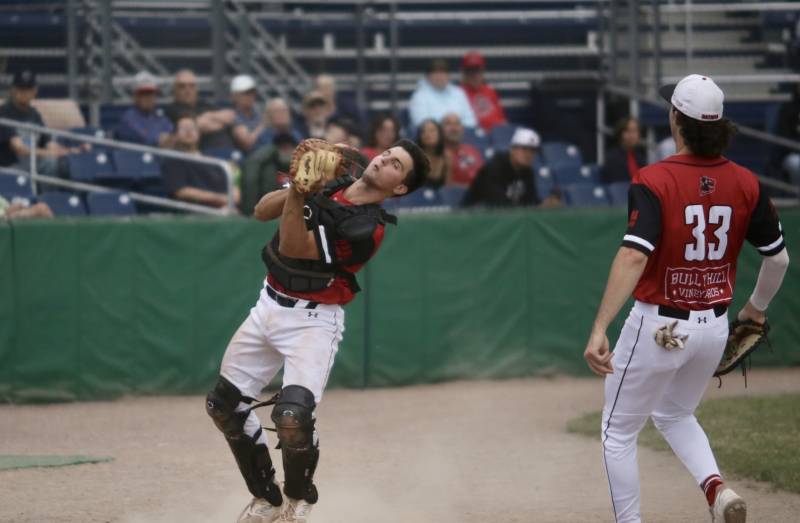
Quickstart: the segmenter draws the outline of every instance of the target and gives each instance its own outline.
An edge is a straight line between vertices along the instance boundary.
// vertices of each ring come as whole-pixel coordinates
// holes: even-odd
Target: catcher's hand
[[[296,190],[301,193],[310,193],[321,189],[324,185],[338,176],[343,157],[339,149],[323,140],[317,139],[305,139],[295,149],[291,159],[289,176]]]
[[[770,327],[766,320],[762,324],[752,320],[737,320],[731,321],[729,333],[724,353],[715,373],[714,377],[722,376],[730,372],[743,363],[744,359],[766,341]]]

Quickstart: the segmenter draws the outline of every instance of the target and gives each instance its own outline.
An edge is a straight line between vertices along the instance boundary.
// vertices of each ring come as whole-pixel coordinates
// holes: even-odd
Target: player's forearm
[[[755,309],[761,312],[765,311],[774,297],[777,293],[781,285],[789,264],[789,258],[787,250],[785,248],[780,252],[773,256],[763,258],[757,281],[753,292],[749,300]]]
[[[637,250],[621,246],[612,264],[607,284],[593,327],[594,331],[605,333],[608,326],[613,320],[634,290],[645,268],[648,259],[646,255]]]
[[[293,258],[306,259],[317,259],[319,255],[313,235],[306,227],[304,216],[305,199],[303,195],[291,187],[288,192],[281,216],[279,250],[280,254]]]
[[[254,211],[254,217],[261,221],[267,221],[275,219],[281,216],[290,188],[285,188],[269,192],[264,195],[256,205]]]

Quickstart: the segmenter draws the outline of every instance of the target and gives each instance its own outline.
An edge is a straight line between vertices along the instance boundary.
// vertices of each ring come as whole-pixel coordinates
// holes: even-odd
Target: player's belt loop
[[[266,289],[268,296],[280,305],[289,308],[293,308],[297,305],[300,300],[298,299],[292,298],[278,294],[277,291],[270,286],[266,284]],[[307,309],[315,309],[319,304],[319,302],[307,301],[307,302],[304,308]]]
[[[658,305],[658,314],[662,316],[683,320],[689,320],[691,311],[689,310],[678,309],[662,305]],[[725,305],[719,305],[712,308],[716,317],[720,317],[726,313],[728,307]]]

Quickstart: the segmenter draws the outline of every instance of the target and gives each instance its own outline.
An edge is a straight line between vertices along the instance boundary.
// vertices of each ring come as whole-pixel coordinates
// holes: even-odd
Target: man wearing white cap
[[[764,256],[755,289],[736,319],[764,324],[767,306],[778,291],[789,262],[777,213],[753,173],[721,156],[737,130],[723,115],[723,92],[708,76],[688,75],[677,84],[663,87],[660,92],[670,104],[669,123],[678,153],[639,171],[639,180],[630,186],[628,228],[612,265],[607,285],[584,354],[591,371],[605,377],[605,403],[603,411],[601,441],[616,522],[641,522],[639,481],[636,453],[637,436],[649,416],[703,491],[715,523],[743,523],[746,519],[746,503],[723,482],[707,437],[694,415],[708,383],[717,370],[729,335],[727,309],[732,300],[738,255],[745,239]],[[612,353],[606,330],[631,294],[636,300]]]
[[[481,167],[469,188],[462,203],[465,206],[484,206],[495,207],[518,206],[533,206],[539,204],[539,199],[534,182],[532,167],[534,157],[540,145],[539,135],[533,129],[519,128],[515,132],[512,138],[509,151],[502,151],[495,154],[490,161]]]
[[[155,77],[145,70],[134,76],[133,93],[133,106],[124,113],[114,131],[115,139],[152,146],[170,147],[174,144],[173,125],[157,105],[158,86]]]
[[[256,104],[257,93],[255,80],[251,76],[244,74],[233,78],[230,88],[234,110],[236,114],[233,126],[233,138],[237,147],[246,152],[252,150],[262,132],[268,127],[267,123],[262,112],[257,109]]]

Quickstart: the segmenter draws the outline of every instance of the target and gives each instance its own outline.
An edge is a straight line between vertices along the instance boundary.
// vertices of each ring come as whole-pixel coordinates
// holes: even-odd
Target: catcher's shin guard
[[[305,387],[290,384],[282,389],[272,412],[272,419],[275,424],[282,452],[285,480],[284,493],[291,498],[304,500],[311,504],[316,503],[319,495],[312,481],[319,457],[318,443],[314,426],[314,410],[316,405],[313,393]]]
[[[244,432],[245,421],[250,414],[249,410],[237,412],[236,408],[240,402],[250,403],[253,399],[244,397],[238,389],[221,375],[214,389],[207,395],[206,404],[207,412],[226,439],[249,490],[253,496],[265,499],[275,506],[281,506],[282,496],[279,488],[274,481],[274,470],[267,445],[257,443],[263,429],[259,427],[255,434],[249,435]]]

